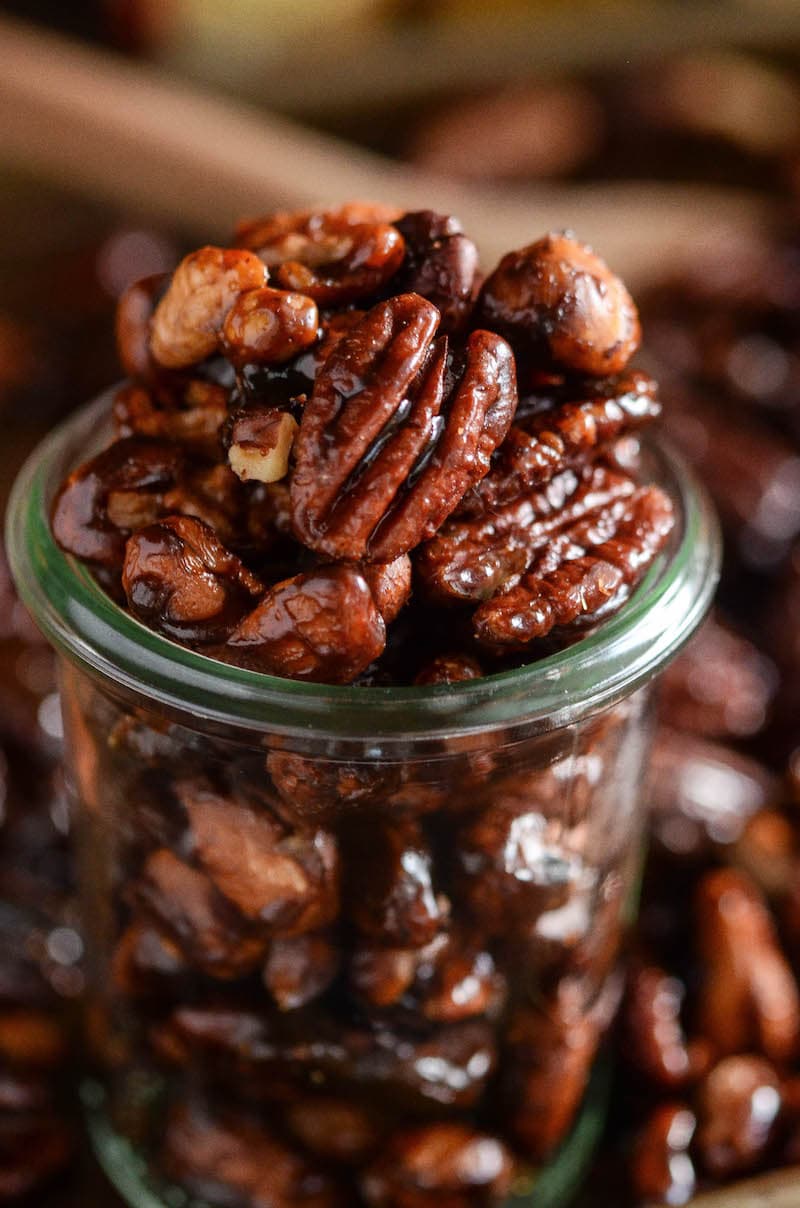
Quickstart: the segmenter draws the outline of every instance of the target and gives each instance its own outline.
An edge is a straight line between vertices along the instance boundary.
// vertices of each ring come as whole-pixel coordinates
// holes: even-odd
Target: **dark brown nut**
[[[392,948],[422,948],[431,941],[446,919],[448,907],[446,900],[437,895],[434,887],[432,856],[421,828],[412,819],[384,820],[357,816],[343,838],[343,854],[351,874],[344,879],[351,890],[346,903],[347,913],[362,935],[381,945]]]
[[[201,362],[218,350],[222,327],[229,312],[242,293],[265,286],[268,272],[260,258],[250,251],[206,246],[186,256],[177,267],[167,290],[153,314],[150,331],[150,353],[159,364],[169,369],[181,369]]]
[[[373,1007],[382,1008],[393,1006],[406,994],[414,982],[420,960],[420,949],[395,948],[375,945],[358,945],[353,952],[350,963],[350,984],[355,996]]]
[[[659,682],[659,715],[667,724],[698,736],[734,740],[751,737],[764,728],[777,686],[777,671],[769,659],[755,646],[716,616],[711,616],[704,624],[681,655],[665,671]]]
[[[232,419],[228,449],[228,461],[231,468],[240,480],[273,483],[282,479],[287,475],[292,447],[298,428],[297,422],[289,412],[270,407],[266,408],[249,408],[235,414]]]
[[[128,438],[117,442],[72,473],[59,490],[53,507],[52,526],[54,536],[61,548],[79,558],[108,567],[122,566],[128,532],[116,526],[109,515],[109,504],[115,494],[135,492],[137,497],[161,495],[178,480],[184,463],[182,451],[178,446],[142,438]]]
[[[477,659],[470,655],[458,653],[451,653],[438,655],[421,669],[413,681],[417,685],[429,685],[459,683],[480,678],[484,675],[483,669]]]
[[[680,1205],[686,1203],[695,1191],[697,1179],[690,1151],[697,1124],[695,1115],[687,1105],[680,1103],[666,1103],[656,1108],[638,1134],[632,1159],[631,1182],[637,1199],[646,1202]]]
[[[588,246],[563,233],[551,233],[527,247],[505,256],[483,285],[478,304],[478,321],[506,336],[518,354],[538,362],[543,355],[554,368],[600,376],[622,372],[639,345],[641,333],[636,307],[623,283]]]
[[[782,1062],[796,1056],[800,1042],[800,992],[789,965],[779,947],[772,919],[755,884],[742,873],[729,868],[707,873],[698,886],[697,901],[698,946],[704,972],[698,1003],[698,1024],[703,1035],[709,1038],[720,1054],[731,1054],[756,1048],[771,1060]]]
[[[307,1151],[318,1157],[346,1165],[363,1163],[380,1144],[382,1128],[374,1110],[345,1099],[318,1096],[304,1099],[287,1106],[286,1121],[289,1129]]]
[[[229,638],[225,650],[225,657],[239,665],[287,678],[326,683],[349,683],[382,653],[386,639],[385,625],[363,575],[350,566],[326,566],[288,579],[267,591],[259,604],[239,625]]]
[[[263,287],[242,294],[229,311],[222,328],[221,347],[225,356],[235,364],[242,365],[251,363],[278,364],[290,360],[318,339],[319,317],[316,303],[304,294]]]
[[[140,280],[128,287],[119,298],[116,313],[116,341],[119,358],[125,373],[134,380],[146,381],[152,378],[157,367],[153,363],[150,352],[151,321],[159,299],[166,289],[170,280],[169,274],[156,274]]]
[[[201,521],[189,516],[169,516],[132,534],[127,543],[121,579],[131,613],[151,628],[173,639],[195,645],[224,641],[264,591],[263,585],[217,538],[213,530]]]
[[[149,855],[138,881],[131,887],[131,895],[144,912],[176,942],[189,964],[213,977],[223,980],[236,978],[255,969],[264,958],[268,943],[266,938],[248,933],[245,921],[216,889],[208,877],[182,861],[169,850],[161,849]]]
[[[280,1009],[286,1011],[296,1010],[317,998],[327,990],[337,975],[340,962],[339,950],[334,941],[324,934],[307,933],[301,935],[274,939],[271,944],[262,975],[265,986]]]
[[[241,915],[259,926],[260,933],[283,936],[296,935],[321,928],[331,922],[339,911],[339,862],[335,838],[326,831],[306,829],[288,833],[272,815],[216,793],[210,785],[199,781],[179,781],[174,788],[189,818],[194,855],[221,894],[238,909]]]
[[[15,1202],[36,1192],[41,1204],[45,1185],[67,1166],[74,1150],[74,1139],[64,1121],[49,1113],[37,1113],[31,1118],[24,1114],[19,1119],[15,1116],[0,1122],[0,1199],[3,1203]]]
[[[172,440],[213,454],[218,451],[220,430],[228,415],[226,391],[219,385],[199,380],[192,380],[179,392],[162,392],[134,383],[123,386],[114,397],[113,418],[117,437],[143,436],[164,440]]]
[[[581,840],[570,835],[560,819],[546,817],[532,785],[528,794],[506,800],[499,794],[494,802],[468,821],[458,834],[454,854],[454,892],[487,935],[501,936],[516,928],[534,924],[542,913],[556,909],[568,901],[576,884],[586,875],[579,845]]]
[[[615,600],[622,589],[628,588],[638,581],[666,543],[674,523],[674,511],[669,497],[657,487],[638,488],[620,515],[609,508],[610,534],[602,514],[590,520],[599,526],[596,532],[575,526],[553,540],[517,585],[481,605],[472,618],[476,638],[486,645],[503,649],[523,649],[531,641],[546,634],[556,626],[564,626],[595,613],[606,603]]]
[[[268,1131],[260,1121],[232,1112],[213,1114],[203,1105],[190,1103],[174,1108],[167,1123],[162,1159],[167,1175],[200,1199],[221,1205],[245,1205],[255,1208],[344,1208],[344,1202],[329,1176],[315,1168]]]
[[[527,492],[514,502],[493,508],[476,518],[451,518],[437,535],[418,550],[415,556],[415,568],[426,593],[436,601],[480,601],[490,598],[500,587],[513,585],[535,557],[559,531],[600,512],[634,493],[637,483],[630,477],[597,464],[578,474],[571,469],[563,471],[541,489]]]
[[[513,1158],[504,1144],[493,1136],[477,1132],[459,1123],[435,1123],[393,1135],[379,1157],[360,1178],[361,1189],[367,1203],[376,1208],[491,1208],[502,1203],[510,1190],[514,1169]]]
[[[760,1057],[746,1055],[728,1057],[717,1064],[706,1077],[699,1090],[696,1147],[699,1159],[707,1172],[715,1178],[726,1178],[749,1171],[761,1163],[774,1136],[782,1105],[779,1078],[771,1064]]]
[[[308,818],[333,817],[346,810],[373,804],[381,800],[395,788],[399,774],[396,769],[369,764],[347,763],[309,758],[291,752],[273,751],[267,756],[267,768],[280,798],[300,816]]]
[[[391,624],[397,617],[407,602],[411,594],[412,582],[412,568],[410,558],[404,554],[389,563],[373,563],[364,565],[361,570],[373,596],[376,606],[386,625]]]
[[[472,309],[479,254],[475,245],[463,232],[459,221],[453,217],[439,215],[431,211],[408,212],[394,224],[405,240],[405,257],[402,267],[392,282],[393,293],[416,293],[433,303],[441,313],[441,331],[447,333],[459,332],[464,326]]]
[[[208,525],[223,544],[246,543],[247,534],[243,532],[243,514],[248,508],[247,496],[235,474],[226,464],[219,462],[213,465],[195,464],[183,477],[181,483],[166,492],[161,501],[160,515],[181,515],[194,517]]]
[[[634,1067],[652,1082],[669,1089],[680,1088],[694,1081],[705,1072],[710,1060],[710,1046],[703,1040],[687,1041],[680,1018],[686,989],[681,982],[656,966],[641,966],[630,974],[625,1011],[625,1055]]]
[[[132,997],[136,997],[156,992],[164,985],[164,980],[185,974],[188,966],[178,946],[155,928],[140,922],[132,922],[122,935],[113,954],[110,973],[112,987],[121,994]]]
[[[582,386],[583,397],[563,399],[544,409],[535,408],[530,418],[521,420],[510,429],[490,472],[464,501],[461,511],[480,514],[517,499],[523,493],[542,486],[571,466],[583,461],[597,451],[609,447],[621,437],[639,429],[659,416],[661,409],[654,380],[644,373],[634,371]]]
[[[434,340],[439,317],[435,307],[416,295],[401,295],[374,307],[357,326],[340,340],[318,374],[311,399],[304,408],[297,440],[291,486],[294,526],[303,543],[328,556],[389,562],[435,533],[466,492],[487,473],[490,457],[508,431],[517,403],[513,357],[507,343],[489,332],[473,332],[467,344],[464,371],[446,398],[447,339]]]
[[[50,1069],[59,1065],[67,1055],[67,1040],[63,1023],[44,1011],[27,1007],[6,1009],[0,1012],[0,1059],[4,1066]]]
[[[438,945],[435,941],[422,953],[418,964],[414,994],[423,1017],[435,1022],[450,1023],[483,1015],[494,1016],[503,1005],[506,995],[505,979],[499,971],[490,952],[481,949],[479,944],[464,938],[443,938],[444,942]]]
[[[373,294],[390,280],[402,264],[405,250],[403,237],[395,227],[386,222],[367,216],[363,209],[347,206],[339,210],[292,213],[279,213],[239,228],[236,243],[255,250],[271,271],[272,278],[283,288],[307,295],[320,305],[334,306]]]
[[[777,798],[778,779],[759,763],[722,744],[696,738],[661,726],[658,730],[651,758],[649,798],[653,831],[661,847],[680,856],[705,852],[711,845],[732,843],[741,835],[749,819]]]

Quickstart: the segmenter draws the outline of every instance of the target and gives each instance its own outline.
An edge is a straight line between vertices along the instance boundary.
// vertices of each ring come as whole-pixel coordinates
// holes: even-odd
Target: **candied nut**
[[[412,578],[412,568],[410,558],[404,554],[389,563],[373,563],[364,565],[360,570],[369,587],[378,610],[387,626],[394,621],[408,601],[411,594]]]
[[[245,409],[233,415],[228,452],[228,461],[231,468],[240,480],[273,483],[285,477],[288,471],[290,454],[298,427],[297,422],[290,413],[273,408]]]
[[[121,565],[124,555],[127,532],[114,526],[108,512],[110,497],[118,491],[157,496],[174,484],[179,477],[184,463],[183,453],[178,446],[139,437],[131,437],[117,442],[72,473],[61,487],[55,500],[52,515],[53,534],[61,548],[79,558],[110,567]],[[132,514],[129,506],[125,515]]]
[[[386,639],[385,625],[364,577],[352,566],[324,566],[284,581],[268,590],[256,608],[244,618],[228,639],[224,652],[229,661],[260,671],[295,679],[327,683],[346,683],[351,681],[383,652]]]
[[[115,395],[112,412],[117,437],[142,436],[174,441],[213,453],[218,451],[220,430],[228,415],[226,391],[217,384],[193,379],[179,391],[167,393],[134,383],[123,386]]]
[[[256,968],[266,953],[267,939],[249,934],[244,921],[204,874],[185,863],[167,849],[159,849],[147,858],[140,877],[131,888],[132,897],[151,918],[173,938],[190,964],[213,977],[225,980],[236,978]]]
[[[636,307],[623,283],[588,246],[563,233],[551,233],[527,247],[506,255],[484,284],[478,303],[478,321],[506,336],[518,354],[535,359],[545,355],[555,368],[600,376],[621,372],[639,346],[641,331]]]
[[[166,492],[163,496],[161,514],[190,516],[202,521],[215,531],[217,538],[225,544],[241,543],[246,539],[242,531],[242,513],[247,509],[248,501],[242,485],[228,465],[221,462],[210,466],[196,464],[183,478],[181,484]]]
[[[361,1163],[375,1150],[380,1140],[382,1129],[376,1120],[374,1110],[345,1099],[317,1096],[302,1099],[288,1106],[286,1115],[287,1125],[292,1133],[310,1153],[322,1158],[345,1164]]]
[[[151,321],[158,302],[168,286],[170,274],[160,273],[142,279],[129,286],[119,298],[116,311],[116,341],[119,358],[125,372],[131,379],[150,380],[155,369],[150,352]]]
[[[416,293],[432,302],[441,313],[441,332],[453,333],[462,329],[470,314],[478,265],[478,251],[472,240],[465,236],[457,219],[427,211],[409,212],[394,223],[405,240],[405,258],[402,266],[392,283],[393,293]]]
[[[635,1068],[658,1085],[671,1089],[683,1087],[704,1073],[709,1061],[709,1045],[703,1040],[687,1041],[680,1018],[686,989],[680,981],[654,966],[641,966],[630,975],[625,1014],[625,1053]]]
[[[698,1001],[698,1020],[702,1034],[710,1039],[718,1052],[729,1055],[755,1047],[773,1061],[784,1061],[796,1055],[800,1041],[800,992],[790,967],[779,946],[772,919],[755,884],[744,874],[730,868],[706,873],[699,885],[697,895],[698,946],[705,968]]]
[[[433,1021],[447,1023],[483,1015],[493,1016],[504,1003],[506,989],[505,980],[499,972],[491,953],[481,949],[478,943],[450,937],[441,945],[432,942],[430,957],[425,950],[420,956],[416,975],[415,996],[419,1000],[421,1015]]]
[[[141,922],[132,922],[122,935],[114,952],[111,964],[111,981],[114,988],[124,995],[135,997],[156,991],[163,978],[169,978],[184,974],[187,970],[187,964],[178,946],[156,929]]]
[[[186,256],[177,267],[167,290],[157,307],[151,321],[150,351],[157,362],[166,368],[180,369],[203,361],[219,349],[221,331],[227,315],[242,293],[265,286],[267,279],[267,271],[262,261],[251,251],[206,246]]]
[[[262,975],[263,981],[279,1008],[285,1011],[295,1010],[314,1000],[327,990],[338,973],[340,958],[338,949],[330,937],[321,934],[307,933],[302,935],[277,938],[272,941]]]
[[[277,364],[290,360],[318,339],[319,317],[315,301],[303,294],[262,287],[242,294],[229,311],[222,327],[221,340],[222,351],[234,364],[241,365],[252,363]]]
[[[742,1055],[724,1058],[710,1071],[699,1089],[698,1104],[699,1125],[696,1140],[697,1153],[705,1169],[715,1178],[727,1178],[751,1170],[761,1162],[773,1138],[782,1105],[779,1079],[773,1067],[761,1057]]]
[[[600,450],[612,450],[612,443],[657,418],[661,411],[656,384],[648,375],[634,371],[617,377],[605,378],[593,383],[582,383],[578,392],[573,384],[565,387],[567,396],[544,408],[536,407],[530,417],[522,419],[511,428],[497,455],[492,469],[465,500],[461,510],[480,514],[516,499],[524,492],[547,483],[557,475]]]
[[[310,818],[334,816],[341,810],[375,803],[393,790],[398,778],[398,770],[373,763],[346,763],[316,758],[307,758],[291,752],[275,750],[267,756],[267,768],[280,798],[301,816]]]
[[[338,912],[339,877],[338,856],[335,838],[327,831],[306,829],[289,832],[272,815],[216,793],[210,785],[200,780],[180,780],[175,786],[175,791],[189,818],[194,855],[219,891],[246,919],[259,924],[260,934],[288,936],[315,930],[331,922]]]
[[[434,339],[439,317],[435,306],[410,293],[376,305],[354,329],[342,337],[322,367],[303,413],[295,448],[295,467],[290,484],[295,532],[306,545],[329,556],[389,562],[433,534],[466,493],[488,470],[490,457],[508,431],[517,403],[513,357],[507,343],[490,332],[473,332],[466,346],[465,368],[449,391],[447,338]]]
[[[135,533],[127,541],[122,580],[129,608],[133,614],[151,628],[176,640],[198,644],[223,641],[236,626],[264,589],[262,583],[237,558],[220,543],[212,529],[200,520],[189,516],[170,516]]]
[[[271,275],[281,287],[307,295],[320,305],[333,306],[373,294],[395,274],[402,264],[405,250],[403,237],[395,227],[360,208],[346,206],[336,210],[276,214],[240,227],[237,233],[237,243],[255,250],[271,271]]]
[[[432,940],[446,918],[448,907],[446,900],[437,896],[434,888],[432,857],[420,825],[411,819],[384,819],[368,818],[358,815],[343,837],[343,851],[350,873],[345,878],[345,887],[351,890],[346,905],[348,915],[363,935],[386,947],[421,948]]]
[[[353,951],[350,964],[350,984],[356,996],[372,1006],[382,1008],[395,1005],[411,987],[414,981],[420,959],[419,949],[396,948],[374,945],[368,946],[360,945]]]
[[[368,1204],[375,1208],[492,1208],[503,1201],[510,1190],[514,1168],[513,1158],[504,1144],[496,1137],[476,1131],[460,1123],[435,1123],[394,1134],[379,1157],[361,1177],[361,1189]]]
[[[246,1204],[258,1208],[342,1208],[342,1200],[330,1177],[289,1148],[269,1131],[261,1121],[232,1111],[213,1113],[204,1105],[190,1102],[173,1109],[167,1123],[162,1159],[167,1175],[204,1201],[220,1204]]]
[[[438,655],[423,667],[413,680],[416,685],[425,685],[448,684],[467,681],[481,678],[484,673],[479,661],[470,655],[458,653],[451,653]]]
[[[472,618],[477,639],[491,648],[522,649],[531,641],[545,635],[557,625],[563,626],[596,612],[605,604],[616,599],[621,589],[629,587],[640,579],[666,542],[674,524],[674,511],[669,497],[657,487],[638,488],[629,501],[619,504],[621,511],[608,509],[608,528],[603,514],[589,519],[598,526],[597,532],[573,526],[554,539],[522,577],[519,584],[499,593],[478,608]]]
[[[637,1199],[647,1202],[681,1205],[686,1203],[695,1191],[697,1179],[690,1151],[697,1124],[696,1117],[687,1105],[679,1103],[665,1103],[656,1108],[638,1134],[632,1159],[631,1180]]]

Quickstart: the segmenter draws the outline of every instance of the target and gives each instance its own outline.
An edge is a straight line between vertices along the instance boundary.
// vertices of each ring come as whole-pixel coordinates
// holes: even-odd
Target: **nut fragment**
[[[150,351],[157,362],[167,368],[180,369],[201,362],[218,349],[222,327],[228,313],[242,293],[265,286],[268,274],[263,262],[251,251],[206,246],[186,256],[177,267],[166,293],[156,308],[151,325]]]
[[[319,316],[315,301],[303,294],[278,290],[265,286],[242,294],[228,312],[223,325],[221,335],[222,352],[235,364],[242,365],[253,363],[278,364],[289,360],[317,340],[319,327]]]
[[[593,251],[567,234],[552,233],[525,248],[505,256],[483,285],[478,305],[478,321],[506,336],[519,355],[533,359],[545,355],[554,367],[598,376],[621,372],[638,347],[641,335],[637,309],[623,283]]]
[[[254,408],[239,412],[233,416],[228,454],[229,465],[240,480],[270,483],[278,481],[287,475],[292,447],[298,428],[297,422],[290,413],[273,408]]]

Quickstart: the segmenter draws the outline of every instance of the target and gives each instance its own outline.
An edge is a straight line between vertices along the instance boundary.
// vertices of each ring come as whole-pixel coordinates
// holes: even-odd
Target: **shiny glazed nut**
[[[435,894],[432,857],[421,828],[412,819],[384,821],[358,816],[343,837],[343,852],[349,873],[344,882],[352,891],[346,903],[347,914],[362,934],[381,946],[401,948],[421,948],[432,940],[446,917],[448,903]]]
[[[158,370],[152,359],[150,349],[151,327],[152,319],[158,301],[169,285],[170,274],[156,274],[135,282],[125,290],[118,301],[116,313],[116,343],[120,362],[125,372],[131,378],[147,382]]]
[[[292,213],[280,213],[238,228],[237,239],[239,245],[255,250],[271,271],[273,279],[283,288],[307,295],[320,305],[333,306],[373,294],[394,275],[402,263],[405,249],[402,235],[395,227],[375,218],[361,207],[345,206],[339,210]]]
[[[260,408],[241,411],[233,416],[228,451],[228,461],[231,468],[240,480],[273,483],[285,477],[288,471],[291,451],[298,428],[297,422],[290,413],[273,408]]]
[[[467,681],[481,678],[484,673],[479,661],[470,655],[454,653],[438,655],[417,674],[414,681],[415,685],[424,685],[447,684]]]
[[[52,527],[56,542],[67,552],[87,561],[110,567],[121,566],[124,555],[127,532],[116,527],[109,516],[109,502],[114,493],[121,492],[150,496],[162,494],[176,482],[183,468],[184,455],[179,446],[137,437],[132,437],[117,442],[72,473],[61,487],[53,506]]]
[[[505,341],[488,332],[474,332],[467,343],[464,373],[445,399],[448,360],[446,339],[434,340],[439,317],[435,307],[416,295],[401,295],[373,308],[359,325],[341,339],[321,369],[303,414],[295,447],[296,462],[291,484],[294,527],[305,544],[330,556],[389,562],[432,534],[489,467],[489,458],[508,430],[517,402],[513,357]]]
[[[250,251],[207,246],[186,256],[176,268],[166,293],[156,308],[151,325],[150,351],[157,362],[166,368],[181,369],[200,362],[218,350],[222,327],[229,312],[242,293],[265,286],[268,274],[261,260]]]
[[[477,309],[478,321],[503,334],[522,357],[547,357],[555,368],[600,376],[622,372],[639,345],[641,334],[637,310],[624,284],[588,246],[565,234],[551,233],[528,247],[506,255],[483,285]]]
[[[195,379],[185,384],[180,391],[168,392],[133,384],[124,385],[116,394],[113,406],[113,417],[117,437],[142,436],[165,440],[173,440],[213,455],[219,451],[219,434],[228,414],[226,392],[221,386]]]
[[[473,1130],[459,1123],[436,1123],[394,1135],[385,1150],[361,1178],[361,1189],[368,1204],[374,1208],[490,1208],[501,1203],[510,1190],[514,1167],[512,1155],[499,1139]]]
[[[267,768],[280,798],[301,816],[310,818],[334,816],[342,809],[372,804],[382,799],[395,787],[399,774],[396,768],[382,767],[372,764],[347,763],[309,758],[290,752],[272,751],[267,757]]]
[[[244,917],[259,925],[259,933],[287,936],[317,929],[332,921],[338,912],[339,876],[338,855],[334,836],[323,830],[300,830],[288,833],[271,815],[216,793],[208,783],[197,781],[179,781],[174,789],[189,819],[194,854],[220,892],[231,902]]]
[[[697,895],[698,945],[705,969],[698,1004],[699,1027],[721,1054],[731,1054],[755,1048],[779,1063],[795,1056],[800,1044],[800,993],[791,969],[779,947],[773,921],[755,884],[744,874],[729,868],[708,873],[699,884]]]
[[[694,1114],[686,1104],[668,1103],[656,1108],[638,1135],[632,1161],[631,1180],[636,1196],[646,1202],[683,1205],[694,1195],[697,1179],[690,1151],[697,1124]]]
[[[484,1015],[493,1016],[503,1005],[506,988],[504,979],[498,970],[490,952],[481,949],[475,942],[451,937],[441,944],[434,941],[421,955],[417,971],[415,993],[422,1016],[433,1021],[447,1023]]]
[[[369,587],[378,610],[387,625],[391,624],[399,614],[411,595],[412,581],[412,566],[409,557],[404,554],[389,563],[373,563],[364,565],[360,570]]]
[[[221,347],[225,356],[234,363],[240,365],[251,363],[278,364],[289,360],[318,339],[319,317],[315,301],[303,294],[278,290],[266,286],[241,294],[227,314],[221,331]]]
[[[650,1080],[670,1089],[684,1086],[699,1077],[709,1065],[710,1044],[703,1040],[687,1041],[681,1022],[681,1011],[686,990],[681,982],[655,966],[641,966],[630,975],[625,1014],[625,1053],[634,1066]]]
[[[669,497],[657,487],[638,488],[628,503],[592,519],[599,527],[570,527],[551,543],[522,577],[518,585],[500,593],[479,607],[472,620],[477,639],[490,647],[521,649],[534,639],[545,635],[556,626],[565,626],[584,616],[589,616],[639,580],[666,542],[674,524],[674,511]]]
[[[263,584],[228,550],[220,543],[212,529],[201,521],[189,516],[170,516],[135,533],[127,542],[122,579],[128,605],[132,614],[156,631],[177,640],[202,645],[225,640],[263,591]]]
[[[471,312],[478,264],[478,254],[474,242],[464,235],[459,220],[430,211],[409,212],[393,224],[404,237],[406,251],[403,264],[392,284],[395,293],[416,293],[432,302],[441,313],[441,332],[450,333],[462,330]]]
[[[224,653],[228,660],[253,669],[288,678],[327,683],[348,683],[382,653],[386,639],[385,626],[365,579],[355,568],[347,566],[329,566],[295,576],[268,590],[255,610],[246,616],[229,638]]]
[[[382,1008],[393,1006],[403,997],[413,984],[421,957],[419,949],[411,949],[380,946],[376,945],[357,945],[352,954],[349,972],[350,985],[355,996],[372,1006]]]
[[[714,1177],[728,1177],[751,1170],[760,1163],[774,1135],[782,1105],[778,1076],[770,1063],[758,1056],[733,1056],[725,1059],[712,1069],[700,1087],[698,1111],[699,1124],[696,1141],[698,1154],[706,1170]]]
[[[279,1008],[284,1011],[296,1010],[317,998],[327,990],[337,975],[341,958],[338,948],[331,938],[322,934],[306,933],[273,940],[262,973],[262,980]]]

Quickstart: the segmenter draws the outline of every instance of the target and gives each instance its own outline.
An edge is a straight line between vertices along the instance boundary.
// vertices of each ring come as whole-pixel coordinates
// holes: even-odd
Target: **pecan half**
[[[383,652],[386,640],[385,625],[365,579],[354,567],[328,566],[288,579],[267,591],[260,603],[235,629],[221,654],[231,662],[287,678],[333,683],[349,683]]]
[[[527,247],[506,255],[484,284],[477,307],[477,321],[505,335],[519,355],[539,361],[544,355],[555,368],[601,376],[622,371],[639,345],[641,333],[636,307],[623,283],[590,248],[565,234],[551,233]]]
[[[343,336],[320,371],[311,398],[304,409],[295,448],[295,466],[291,483],[294,526],[302,542],[329,556],[389,562],[433,534],[467,492],[488,470],[490,456],[508,431],[517,403],[513,357],[507,343],[489,332],[473,332],[467,344],[464,371],[454,388],[446,392],[448,362],[446,338],[435,340],[439,314],[430,302],[410,293],[376,305],[354,329]]]
[[[590,616],[639,579],[666,542],[675,520],[670,499],[657,487],[639,488],[629,500],[619,501],[600,514],[569,529],[555,538],[517,585],[485,602],[474,614],[473,625],[477,639],[491,647],[519,649],[558,626],[568,625],[583,616]]]
[[[176,482],[184,465],[184,456],[179,446],[144,438],[133,437],[120,440],[72,473],[61,487],[53,506],[52,527],[55,538],[61,548],[79,558],[113,568],[122,564],[129,529],[141,521],[143,496],[147,520],[152,518],[152,497],[161,494]],[[115,523],[114,496],[123,494],[127,505],[117,518],[124,521],[122,525]]]
[[[284,289],[302,292],[321,305],[334,306],[373,294],[395,274],[402,264],[405,248],[403,237],[397,229],[386,221],[378,220],[361,207],[346,206],[336,210],[276,214],[241,227],[237,232],[237,244],[255,251],[272,272],[272,276]]]
[[[131,613],[151,628],[179,641],[201,644],[223,641],[264,590],[263,584],[219,541],[214,531],[202,521],[190,516],[171,516],[137,531],[127,542],[123,570],[123,586]]]

